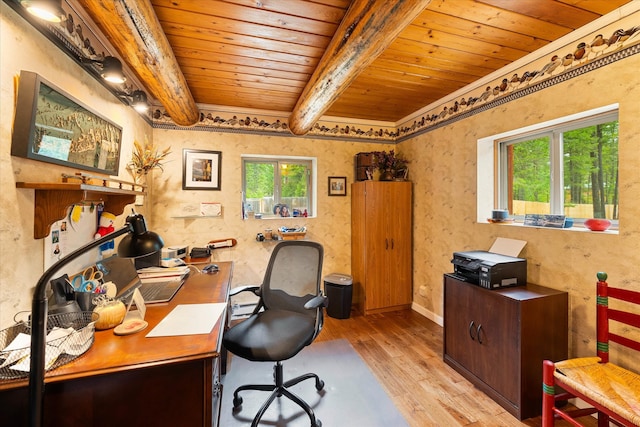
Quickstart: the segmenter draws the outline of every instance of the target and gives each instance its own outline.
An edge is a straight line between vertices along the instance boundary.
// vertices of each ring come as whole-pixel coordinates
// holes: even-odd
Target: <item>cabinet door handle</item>
[[[477,329],[476,333],[477,339],[479,344],[483,344],[482,337],[481,339],[482,326],[480,323],[477,327]]]
[[[474,325],[475,325],[473,320],[472,320],[469,325],[469,330],[468,328],[469,334],[471,339],[475,341],[474,329]]]
[[[394,240],[392,237],[391,242],[391,249],[394,249]]]
[[[389,243],[388,239],[385,239],[385,249],[386,251],[389,247]]]

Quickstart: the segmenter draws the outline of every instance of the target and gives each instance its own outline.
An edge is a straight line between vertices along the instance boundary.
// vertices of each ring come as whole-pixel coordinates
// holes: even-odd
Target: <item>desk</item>
[[[115,336],[112,330],[96,331],[94,345],[82,356],[68,364],[47,373],[45,381],[44,425],[49,426],[87,426],[102,427],[151,425],[218,426],[221,391],[219,380],[221,365],[221,339],[229,317],[224,313],[210,334],[173,337],[145,338],[146,334],[152,329],[178,304],[227,302],[234,265],[230,262],[217,262],[221,270],[215,274],[192,273],[181,289],[169,303],[148,305],[145,319],[150,324],[144,331],[128,336]],[[28,380],[0,381],[0,426],[26,426],[28,410]]]

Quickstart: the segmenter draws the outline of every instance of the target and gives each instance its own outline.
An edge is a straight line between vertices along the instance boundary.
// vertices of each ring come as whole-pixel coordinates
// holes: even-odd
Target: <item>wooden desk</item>
[[[48,373],[45,378],[44,425],[49,426],[87,426],[100,427],[153,425],[160,426],[218,426],[221,389],[219,382],[221,363],[221,338],[228,316],[224,313],[210,334],[173,337],[145,338],[146,334],[153,329],[177,304],[228,302],[233,266],[232,262],[217,262],[221,270],[215,274],[200,274],[193,272],[176,296],[169,303],[148,305],[145,319],[150,324],[144,331],[128,336],[117,336],[110,330],[96,332],[95,341],[90,350],[74,361]],[[28,419],[28,379],[0,382],[0,426],[26,426]]]

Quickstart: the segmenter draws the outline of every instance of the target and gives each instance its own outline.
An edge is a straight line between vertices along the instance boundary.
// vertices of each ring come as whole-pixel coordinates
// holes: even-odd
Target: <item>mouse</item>
[[[214,273],[219,271],[219,268],[217,264],[209,264],[202,269],[202,272],[207,273]]]

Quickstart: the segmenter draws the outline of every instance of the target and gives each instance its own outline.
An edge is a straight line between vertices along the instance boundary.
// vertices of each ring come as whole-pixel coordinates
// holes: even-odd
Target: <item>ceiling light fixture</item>
[[[120,84],[125,82],[126,78],[124,75],[121,61],[119,59],[112,56],[107,56],[101,61],[93,61],[98,63],[102,63],[102,69],[101,76],[108,82]]]
[[[132,94],[132,100],[131,105],[134,109],[140,113],[145,113],[149,108],[149,106],[146,93],[141,90],[135,90]]]
[[[47,21],[51,22],[58,23],[66,19],[66,14],[61,5],[61,0],[20,0],[21,5],[31,14]]]

